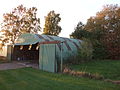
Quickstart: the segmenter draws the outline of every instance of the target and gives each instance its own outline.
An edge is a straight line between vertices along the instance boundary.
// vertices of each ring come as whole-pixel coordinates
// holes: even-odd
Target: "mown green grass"
[[[97,73],[104,76],[106,78],[114,80],[120,80],[120,60],[100,60],[102,61],[98,60],[100,61],[94,61],[78,64],[80,65],[71,65],[70,67],[75,70],[79,71],[83,71],[93,73]]]
[[[56,74],[47,72],[45,72],[38,70],[30,68],[21,68],[23,69],[9,70],[0,71],[0,90],[120,90],[120,86],[118,85],[117,85],[107,82],[96,80],[94,80],[86,78],[75,77],[67,75],[60,74]]]

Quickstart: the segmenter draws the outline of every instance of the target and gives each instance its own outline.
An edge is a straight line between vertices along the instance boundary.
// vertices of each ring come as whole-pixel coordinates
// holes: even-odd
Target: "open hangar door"
[[[34,44],[32,45],[15,45],[13,49],[12,58],[12,60],[23,61],[32,61],[38,63],[39,61],[39,50],[37,45],[39,44]]]

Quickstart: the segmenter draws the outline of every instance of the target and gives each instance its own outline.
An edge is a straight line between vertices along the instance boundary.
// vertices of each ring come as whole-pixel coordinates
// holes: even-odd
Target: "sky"
[[[103,5],[110,4],[116,4],[120,5],[120,0],[0,0],[0,24],[2,21],[3,15],[4,13],[8,13],[13,10],[13,8],[17,7],[17,6],[22,4],[26,7],[28,8],[32,7],[36,7],[38,9],[37,13],[37,17],[41,18],[40,19],[41,24],[39,25],[43,28],[44,27],[45,17],[50,11],[54,10],[56,12],[54,13],[59,13],[61,18],[60,26],[62,27],[62,30],[59,36],[64,37],[69,37],[69,36],[74,30],[74,29],[79,21],[81,21],[85,24],[87,20],[90,16],[95,16],[96,12],[100,11],[101,10],[102,10]]]

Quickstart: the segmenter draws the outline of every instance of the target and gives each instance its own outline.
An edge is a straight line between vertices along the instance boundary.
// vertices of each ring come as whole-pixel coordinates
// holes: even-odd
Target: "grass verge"
[[[70,67],[74,70],[86,72],[90,72],[89,73],[102,75],[106,78],[114,80],[120,80],[120,60],[100,60],[102,61],[98,60],[100,61],[94,61],[90,62],[82,63],[78,65],[71,65]]]
[[[0,71],[0,90],[120,90],[120,86],[119,85],[111,84],[112,83],[96,80],[94,80],[86,78],[80,78],[67,75],[61,74],[56,74],[42,71],[31,68],[21,68],[23,69],[9,70]]]

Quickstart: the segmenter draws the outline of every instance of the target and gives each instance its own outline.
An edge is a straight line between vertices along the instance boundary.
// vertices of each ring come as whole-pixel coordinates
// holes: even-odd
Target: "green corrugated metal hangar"
[[[80,48],[80,45],[82,41],[77,39],[72,39],[66,38],[55,36],[45,35],[33,34],[25,33],[27,34],[23,34],[19,36],[15,43],[14,48],[12,48],[9,44],[8,49],[8,53],[7,55],[10,60],[32,60],[38,63],[39,63],[39,68],[46,71],[53,72],[58,72],[58,67],[60,64],[62,68],[62,64],[64,60],[65,62],[67,59],[72,57],[76,55],[77,53],[78,48]]]

